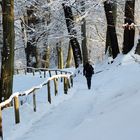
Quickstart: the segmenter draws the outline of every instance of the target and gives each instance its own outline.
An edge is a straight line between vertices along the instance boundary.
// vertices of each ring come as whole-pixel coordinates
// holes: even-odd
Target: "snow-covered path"
[[[8,126],[10,131],[5,130],[5,140],[39,140],[37,139],[46,140],[109,140],[140,140],[140,120],[139,122],[140,114],[140,90],[139,86],[140,80],[139,76],[140,68],[139,64],[129,61],[123,65],[119,65],[114,63],[112,65],[108,65],[106,70],[105,67],[102,72],[94,75],[92,79],[92,86],[91,90],[87,90],[86,79],[80,73],[74,80],[74,88],[70,89],[68,95],[63,95],[63,88],[56,98],[58,99],[58,103],[54,105],[55,101],[52,102],[52,105],[46,104],[46,95],[43,99],[45,100],[44,104],[45,108],[41,109],[38,103],[38,108],[36,113],[33,112],[31,107],[27,105],[23,106],[21,118],[22,119],[21,124],[14,126],[11,130],[9,124]],[[6,111],[5,114],[5,123],[9,118],[6,119]],[[30,117],[26,116],[26,115],[30,114]]]
[[[48,139],[49,140],[93,140],[134,140],[140,140],[140,122],[134,120],[139,120],[140,116],[140,105],[138,97],[139,97],[140,91],[136,85],[133,80],[136,82],[140,82],[140,79],[135,80],[135,76],[130,75],[124,78],[120,76],[124,75],[123,71],[129,70],[129,66],[125,66],[121,68],[116,68],[112,70],[108,70],[102,73],[94,75],[92,79],[92,86],[91,90],[87,90],[86,79],[80,74],[74,81],[74,86],[75,92],[71,98],[63,102],[57,106],[52,109],[51,112],[45,114],[40,120],[33,124],[30,130],[19,138],[14,140],[37,140],[39,139],[44,140]],[[137,68],[137,65],[134,65],[136,74],[140,72]],[[129,72],[134,72],[130,68]],[[123,87],[126,85],[127,89]],[[111,84],[112,88],[109,88]],[[110,73],[112,75],[109,77]],[[128,81],[125,83],[126,79]]]
[[[64,140],[68,139],[68,138],[74,129],[76,129],[89,115],[93,109],[95,94],[93,90],[88,90],[86,84],[85,78],[83,77],[79,77],[82,79],[78,81],[76,80],[75,79],[77,89],[76,92],[70,100],[65,101],[53,109],[48,113],[50,114],[45,114],[39,121],[33,124],[29,132],[25,134],[21,137],[23,138],[19,138],[16,140],[37,140],[39,139],[44,140],[48,139],[55,140]],[[82,83],[79,81],[83,81]],[[82,86],[82,90],[81,88]]]

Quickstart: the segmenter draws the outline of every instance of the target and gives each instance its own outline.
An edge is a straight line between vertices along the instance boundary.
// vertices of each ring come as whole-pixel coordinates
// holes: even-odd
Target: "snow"
[[[92,78],[92,86],[91,90],[87,90],[86,80],[82,73],[82,68],[80,73],[75,75],[77,76],[74,79],[74,86],[69,90],[67,95],[64,94],[63,89],[63,85],[59,80],[59,92],[57,96],[54,96],[54,88],[51,89],[52,100],[52,104],[47,103],[47,91],[46,86],[37,92],[37,112],[33,112],[32,97],[27,97],[24,99],[24,103],[20,108],[20,117],[21,123],[14,125],[14,113],[13,108],[4,109],[2,113],[3,117],[3,126],[4,140],[37,140],[39,139],[44,140],[48,139],[49,140],[140,140],[140,120],[139,122],[140,114],[140,91],[139,86],[140,80],[139,75],[140,69],[140,65],[136,55],[129,54],[124,56],[120,55],[112,64],[109,64],[105,61],[99,64],[95,64],[95,73]],[[38,75],[32,76],[17,75],[14,79],[14,92],[27,90],[33,86],[39,85],[41,83],[46,80]]]

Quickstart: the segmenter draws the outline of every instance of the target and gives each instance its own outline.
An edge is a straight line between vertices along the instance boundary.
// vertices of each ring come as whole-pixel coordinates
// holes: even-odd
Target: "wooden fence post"
[[[58,82],[56,78],[54,78],[54,83],[55,93],[55,97],[57,95],[58,91]]]
[[[36,98],[35,89],[33,92],[33,109],[35,113],[36,111]]]
[[[44,78],[46,78],[46,71],[44,69]]]
[[[20,122],[19,108],[19,101],[18,96],[15,96],[14,99],[14,103],[15,117],[15,122],[16,124]]]
[[[34,77],[35,75],[35,69],[32,69],[33,75]]]
[[[48,81],[48,101],[51,105],[51,99],[50,86],[50,81]]]
[[[51,76],[51,71],[49,69],[49,75],[51,78],[52,74]]]
[[[67,84],[68,88],[71,88],[70,83],[69,79],[70,80],[71,79],[67,78]]]
[[[64,77],[64,94],[67,94],[68,88],[67,83],[67,79],[68,78]]]
[[[2,123],[2,111],[0,106],[0,139],[3,140],[3,136]]]
[[[73,76],[70,76],[71,86],[72,88],[73,86]]]
[[[62,77],[61,79],[61,83],[63,81]],[[62,74],[62,70],[60,73]]]
[[[56,76],[58,74],[56,69],[55,72]]]

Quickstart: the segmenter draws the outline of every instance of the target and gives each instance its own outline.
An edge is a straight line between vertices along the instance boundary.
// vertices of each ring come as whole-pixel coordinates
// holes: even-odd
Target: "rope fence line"
[[[25,74],[27,74],[27,69],[30,69],[33,73],[34,76],[35,74],[38,70],[41,76],[41,71],[45,72],[44,73],[44,78],[46,78],[46,72],[49,72],[49,76],[51,76],[45,81],[39,85],[31,88],[32,89],[27,90],[23,92],[17,92],[12,94],[9,98],[10,99],[5,100],[4,102],[0,103],[0,140],[3,140],[2,120],[2,111],[5,107],[10,105],[13,106],[15,114],[15,124],[21,123],[20,122],[20,114],[19,109],[20,107],[19,98],[24,96],[28,97],[27,96],[32,94],[33,106],[33,111],[36,112],[37,110],[36,97],[37,91],[45,86],[47,87],[48,99],[47,99],[50,104],[51,104],[51,87],[50,82],[53,81],[54,85],[54,89],[55,97],[58,93],[58,79],[61,79],[61,82],[63,82],[63,86],[64,94],[67,94],[69,88],[73,86],[73,80],[74,74],[71,72],[66,71],[62,70],[53,70],[41,68],[37,69],[38,68],[26,67],[28,68],[18,69],[18,74],[20,70],[21,71],[26,71]],[[56,75],[52,75],[52,72],[55,72]],[[57,73],[59,72],[60,74]],[[17,72],[17,69],[16,70]]]

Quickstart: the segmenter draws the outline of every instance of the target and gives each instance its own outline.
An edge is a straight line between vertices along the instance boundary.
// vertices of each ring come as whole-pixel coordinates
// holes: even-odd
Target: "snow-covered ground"
[[[37,101],[37,112],[33,112],[32,101],[32,97],[26,97],[24,100],[24,105],[20,109],[21,124],[14,125],[14,112],[12,108],[3,110],[3,122],[4,140],[47,140],[45,139],[52,140],[140,140],[140,120],[139,122],[140,114],[140,90],[139,86],[140,80],[140,63],[134,61],[130,54],[125,56],[119,56],[112,65],[105,62],[101,64],[95,65],[95,69],[96,73],[92,79],[92,86],[91,90],[87,90],[86,80],[81,73],[77,75],[74,79],[74,87],[69,90],[68,95],[63,94],[63,86],[60,81],[60,87],[59,91],[58,96],[55,97],[52,90],[52,104],[47,103],[47,90],[46,88],[39,90]],[[27,77],[23,76],[15,76],[14,85],[14,91],[21,91],[36,85],[40,84],[44,79],[38,76],[32,77],[33,76]]]

